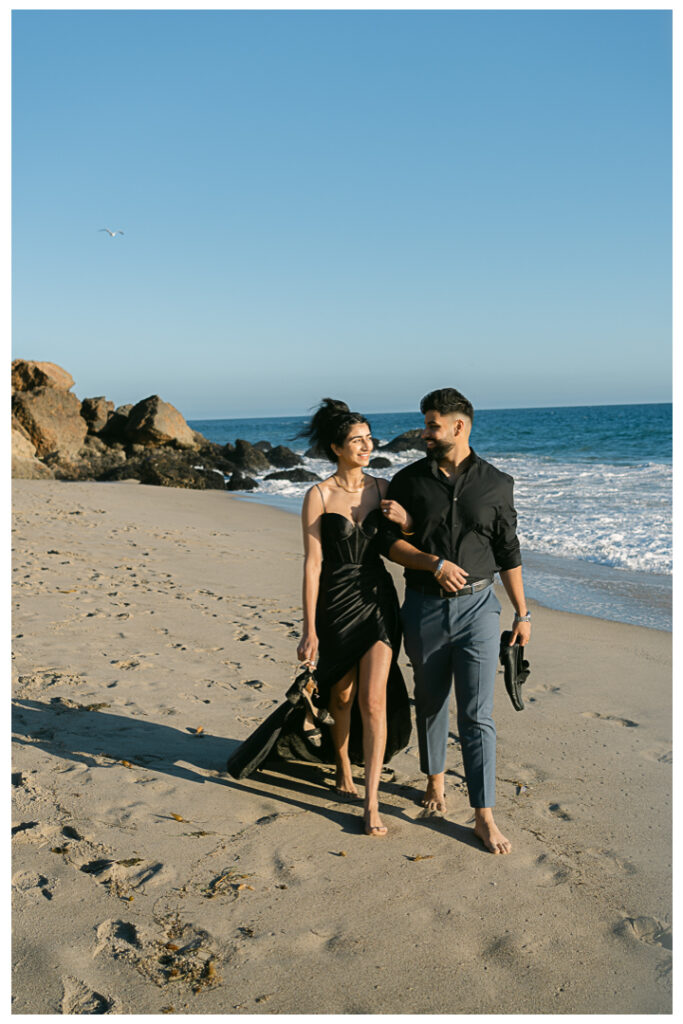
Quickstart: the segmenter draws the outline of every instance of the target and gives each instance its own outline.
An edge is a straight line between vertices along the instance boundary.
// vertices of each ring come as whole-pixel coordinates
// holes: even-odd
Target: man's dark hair
[[[474,410],[472,404],[464,395],[454,388],[443,388],[431,392],[424,396],[420,404],[420,411],[424,415],[431,409],[443,415],[458,413],[465,415],[473,422]]]

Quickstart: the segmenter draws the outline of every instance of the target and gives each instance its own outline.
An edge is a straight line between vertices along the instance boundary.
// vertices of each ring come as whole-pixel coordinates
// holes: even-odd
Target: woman
[[[305,558],[303,588],[303,635],[297,650],[299,660],[316,667],[320,704],[327,707],[335,721],[330,727],[336,760],[336,793],[347,799],[358,796],[352,776],[349,749],[352,706],[357,693],[362,724],[365,773],[364,827],[367,836],[384,836],[387,831],[378,812],[378,789],[387,736],[386,688],[391,673],[393,687],[406,690],[397,663],[401,637],[398,601],[393,583],[380,558],[381,523],[384,517],[397,522],[408,533],[411,525],[406,512],[395,502],[383,502],[388,482],[365,474],[373,447],[370,425],[364,416],[351,412],[345,403],[326,398],[302,434],[313,442],[313,447],[337,464],[334,474],[306,492],[302,513]],[[318,730],[310,729],[306,735],[312,739]]]

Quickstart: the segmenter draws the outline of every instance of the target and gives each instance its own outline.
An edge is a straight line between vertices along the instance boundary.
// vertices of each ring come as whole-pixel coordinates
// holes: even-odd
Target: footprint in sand
[[[655,918],[648,916],[641,916],[634,918],[626,917],[613,928],[615,934],[634,938],[649,945],[658,945],[668,950],[672,950],[672,930],[671,926],[661,922]]]
[[[666,747],[643,752],[643,757],[654,762],[667,765],[672,765],[673,761],[673,754],[671,749]]]
[[[19,871],[12,879],[12,888],[19,894],[23,896],[41,901],[44,899],[51,900],[53,897],[55,884],[55,880],[50,880],[45,876],[37,872],[25,871]]]
[[[587,848],[584,852],[585,854],[599,859],[627,874],[632,875],[638,874],[636,866],[624,858],[617,855],[614,851],[601,848]]]
[[[548,811],[555,817],[567,821],[571,821],[572,817],[559,803],[553,803],[548,806]]]
[[[126,670],[132,670],[141,666],[141,662],[138,657],[133,657],[125,660],[111,660],[110,664],[116,668]]]
[[[582,712],[582,717],[606,721],[622,727],[631,728],[638,727],[639,723],[628,719],[612,715],[607,715],[595,712]]]
[[[168,870],[162,862],[150,863],[137,856],[116,860],[106,858],[93,860],[80,865],[80,871],[93,876],[112,894],[121,897],[130,895],[132,890],[140,890],[144,892],[144,887],[148,884],[157,885],[170,882],[174,877],[172,872]]]
[[[250,680],[242,680],[243,684],[253,689],[257,690],[261,690],[267,688],[267,684],[266,684],[260,680],[254,679]]]
[[[61,672],[55,669],[39,669],[33,673],[19,676],[17,682],[17,692],[25,692],[31,690],[44,690],[52,686],[69,686],[82,684],[85,680],[80,675]]]
[[[93,956],[105,953],[115,959],[130,963],[144,976],[160,987],[171,981],[183,983],[196,993],[205,988],[214,987],[222,981],[217,969],[224,958],[229,958],[235,950],[224,948],[220,949],[208,932],[190,923],[182,924],[177,915],[170,915],[167,921],[159,923],[166,933],[159,936],[158,928],[153,935],[142,927],[122,920],[107,920],[97,928],[97,944]]]
[[[36,829],[40,823],[36,821],[24,821],[11,826],[11,833],[12,837],[18,836]],[[34,833],[35,838],[39,836],[39,833]],[[32,837],[28,840],[39,841]]]
[[[562,692],[560,687],[547,684],[540,684],[533,688],[529,689],[525,689],[525,696],[528,696],[529,703],[535,703],[539,698],[548,695],[560,695]]]
[[[536,866],[540,869],[544,885],[550,887],[555,887],[570,881],[572,874],[571,870],[563,865],[551,862],[547,854],[541,854],[535,861]]]
[[[107,1014],[115,1010],[115,1000],[114,1000],[91,989],[83,982],[72,976],[67,976],[62,980],[63,994],[61,1009],[62,1014],[74,1015],[87,1014]]]

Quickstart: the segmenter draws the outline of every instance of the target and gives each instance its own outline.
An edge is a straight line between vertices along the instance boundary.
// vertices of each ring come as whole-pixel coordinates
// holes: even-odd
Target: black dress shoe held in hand
[[[508,630],[502,632],[499,657],[504,670],[505,686],[514,707],[517,711],[525,709],[521,693],[521,687],[530,674],[529,662],[524,657],[524,648],[517,642],[510,647],[512,632]]]

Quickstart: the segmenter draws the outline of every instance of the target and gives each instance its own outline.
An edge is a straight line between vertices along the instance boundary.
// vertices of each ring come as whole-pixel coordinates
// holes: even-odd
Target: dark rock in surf
[[[287,447],[282,445],[275,447],[267,452],[267,457],[270,464],[281,469],[287,469],[302,465],[303,461],[300,456]]]
[[[382,451],[401,452],[414,450],[423,452],[427,451],[426,442],[421,438],[422,431],[419,427],[415,429],[407,431],[386,444],[379,446],[378,450]]]
[[[230,491],[241,491],[252,490],[258,487],[257,481],[256,481],[238,470],[233,473],[226,485],[226,489]]]
[[[246,440],[237,439],[235,443],[235,451],[230,457],[242,472],[258,474],[267,472],[270,467],[270,463],[266,455]]]
[[[297,468],[289,470],[280,470],[266,475],[265,480],[286,480],[297,483],[314,482],[320,481],[322,478],[316,474],[306,469]]]

